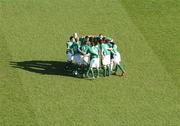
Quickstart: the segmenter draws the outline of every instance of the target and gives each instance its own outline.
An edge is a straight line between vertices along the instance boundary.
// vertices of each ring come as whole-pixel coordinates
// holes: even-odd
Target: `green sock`
[[[115,74],[118,70],[118,65],[116,63],[115,70]]]
[[[99,68],[97,68],[97,77],[99,77]]]
[[[118,66],[122,72],[126,72],[125,71],[121,63],[119,64],[118,65]]]
[[[88,69],[88,68],[87,64],[84,69],[84,72],[87,73]]]
[[[109,64],[109,75],[111,75],[111,66]]]
[[[107,72],[106,75],[109,76],[110,76],[110,68],[108,64],[107,68]]]
[[[82,66],[82,74],[86,73],[85,72],[85,66]]]
[[[96,68],[96,77],[99,77],[99,70],[100,69]]]
[[[103,75],[105,78],[106,74],[106,66],[104,66],[103,71]]]
[[[78,72],[78,67],[79,67],[76,63],[75,67],[75,71],[76,69]]]
[[[82,77],[84,78],[86,75],[86,66],[83,66],[82,69]]]
[[[91,71],[90,67],[87,71],[86,76],[89,77],[89,72]]]
[[[91,68],[92,74],[93,79],[95,77],[94,74],[94,70],[95,69]]]

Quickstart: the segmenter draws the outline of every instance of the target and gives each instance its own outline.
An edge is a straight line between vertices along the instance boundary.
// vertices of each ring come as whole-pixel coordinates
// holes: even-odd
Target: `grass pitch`
[[[178,0],[150,0],[146,1],[138,0],[109,0],[105,1],[101,0],[26,0],[0,0],[0,103],[0,125],[5,126],[103,126],[157,126],[171,125],[176,126],[180,125],[180,99],[179,86],[180,64],[179,57],[180,53],[179,49],[180,17],[180,1]],[[94,81],[71,77],[61,73],[61,65],[65,60],[65,43],[69,36],[75,30],[79,35],[96,34],[100,33],[111,36],[117,43],[120,49],[123,63],[129,75],[121,78],[114,76],[106,78],[100,78]],[[27,67],[18,67],[18,63]]]

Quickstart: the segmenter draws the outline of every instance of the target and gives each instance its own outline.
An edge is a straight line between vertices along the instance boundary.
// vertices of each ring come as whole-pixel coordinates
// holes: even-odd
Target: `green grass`
[[[146,1],[136,0],[111,0],[107,1],[99,0],[37,0],[0,0],[0,77],[0,125],[5,126],[89,126],[151,126],[167,126],[171,125],[176,126],[180,125],[180,106],[179,81],[179,58],[180,53],[179,49],[180,17],[179,11],[180,5],[180,0],[159,0],[155,1],[151,0]],[[63,75],[57,75],[58,69],[49,71],[45,71],[21,69],[12,67],[12,62],[31,63],[39,63],[41,67],[50,65],[57,66],[61,62],[65,61],[65,42],[73,31],[77,32],[81,35],[102,33],[110,36],[116,40],[121,52],[123,62],[128,72],[128,76],[122,78],[114,76],[107,78],[100,78],[94,81],[87,80]]]

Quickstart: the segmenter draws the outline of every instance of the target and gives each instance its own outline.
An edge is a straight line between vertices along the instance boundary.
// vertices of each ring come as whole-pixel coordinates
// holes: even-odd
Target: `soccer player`
[[[79,41],[78,34],[74,32],[70,37],[71,38],[69,39],[74,38],[77,43]]]
[[[88,54],[85,56],[90,56],[90,67],[87,73],[88,78],[89,76],[90,71],[92,74],[92,78],[95,79],[95,77],[98,78],[99,76],[99,49],[98,42],[93,40],[95,39],[92,37],[90,37],[91,46],[90,46],[88,50]],[[97,74],[97,75],[96,77],[95,75],[95,71]]]
[[[80,65],[80,57],[79,50],[80,46],[78,41],[77,43],[76,41],[72,36],[73,42],[73,43],[71,47],[72,51],[73,51],[73,55],[74,59],[73,58],[75,65],[74,70],[74,74],[77,75],[78,73],[78,69]]]
[[[91,44],[90,43],[88,36],[87,37],[86,35],[85,40],[82,44],[80,48],[81,55],[82,59],[81,60],[81,64],[89,64],[89,57],[85,57],[84,55],[86,55],[89,48]]]
[[[100,45],[101,49],[102,62],[103,68],[103,72],[104,78],[106,76],[110,76],[111,71],[110,70],[110,55],[111,53],[110,52],[111,48],[109,48],[108,43],[110,40],[110,38],[106,38],[108,37],[104,38],[104,42]]]
[[[70,41],[69,40],[66,44],[67,49],[66,50],[66,54],[67,62],[65,66],[65,68],[67,71],[72,64],[73,58],[73,53],[71,47],[73,44],[74,39],[73,39],[71,36]]]
[[[115,65],[115,75],[117,75],[118,69],[120,69],[122,73],[121,76],[125,75],[125,73],[126,73],[124,68],[123,67],[121,63],[121,58],[120,54],[117,49],[117,45],[114,43],[112,43],[112,46],[113,48],[111,52],[113,53],[113,62]]]
[[[90,45],[89,39],[87,35],[85,38],[85,40],[82,44],[81,42],[81,47],[79,49],[81,61],[80,60],[81,64],[80,62],[81,66],[81,68],[83,75],[84,78],[86,74],[85,74],[89,65],[90,61],[90,57],[85,55],[88,53],[88,52]]]
[[[113,46],[114,44],[113,39],[108,37],[109,38],[106,38],[108,42],[107,43],[109,47],[108,51],[109,50],[111,52],[110,57],[110,69],[112,72],[113,68],[113,63],[114,65],[113,60],[113,51],[112,53]]]
[[[100,35],[96,37],[97,41],[100,43],[102,43],[104,36],[102,34],[98,34]]]

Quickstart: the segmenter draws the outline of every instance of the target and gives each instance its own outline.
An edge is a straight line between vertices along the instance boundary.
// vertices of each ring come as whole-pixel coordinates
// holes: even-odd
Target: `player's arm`
[[[87,53],[83,52],[79,47],[78,50],[81,54],[85,55]]]
[[[112,51],[114,49],[112,48],[107,48],[107,50]]]
[[[101,53],[102,59],[105,55],[105,49],[104,45],[101,45]]]
[[[85,55],[83,56],[85,57],[89,57],[91,54],[91,52],[89,48],[88,49]]]
[[[66,44],[66,55],[70,50],[69,42],[71,41],[67,41]]]

